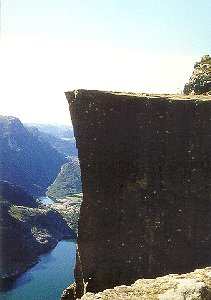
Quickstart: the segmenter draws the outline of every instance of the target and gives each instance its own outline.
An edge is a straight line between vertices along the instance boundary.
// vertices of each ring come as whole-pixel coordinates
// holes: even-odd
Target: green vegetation
[[[75,203],[72,206],[68,201],[63,204],[59,204],[52,205],[54,210],[58,212],[63,218],[66,222],[69,227],[77,233],[78,231],[78,221],[80,213],[80,208],[81,202]]]
[[[76,193],[71,196],[67,196],[66,199],[70,201],[80,201],[78,202],[82,201],[83,195],[83,193]]]
[[[27,221],[31,219],[36,217],[37,219],[39,216],[46,215],[50,210],[50,208],[45,208],[47,207],[40,209],[42,208],[30,208],[19,206],[12,205],[9,210],[9,214],[16,219],[20,221],[26,222]]]
[[[0,267],[0,280],[8,278],[20,274],[30,266],[38,261],[38,256],[43,253],[53,248],[59,240],[67,238],[76,238],[81,200],[82,202],[81,185],[81,179],[79,163],[77,159],[70,160],[65,157],[78,154],[75,145],[75,140],[71,135],[67,127],[57,129],[57,137],[50,134],[41,132],[36,128],[26,128],[17,118],[0,116],[0,151],[1,155],[0,190],[0,211],[1,215],[0,222],[1,233],[0,238],[0,250],[1,254]],[[30,194],[39,196],[44,194],[47,188],[54,180],[56,181],[49,188],[49,196],[55,198],[69,196],[69,198],[52,205],[46,206]],[[55,129],[50,126],[46,131]]]
[[[76,194],[72,194],[72,196],[68,196],[64,199],[57,199],[57,202],[56,202],[50,206],[53,209],[59,213],[64,219],[67,223],[69,227],[75,231],[77,234],[78,230],[78,221],[80,213],[80,208],[83,198],[83,194],[81,193],[74,193]]]
[[[49,197],[56,198],[60,198],[73,197],[72,193],[73,194],[80,192],[81,192],[82,188],[81,184],[81,180],[80,167],[79,163],[77,159],[75,159],[63,165],[60,172],[54,182],[48,187],[46,195]]]

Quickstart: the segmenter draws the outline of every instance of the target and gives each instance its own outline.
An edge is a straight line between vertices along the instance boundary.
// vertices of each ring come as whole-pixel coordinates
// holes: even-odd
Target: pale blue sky
[[[194,62],[205,54],[210,54],[211,44],[211,0],[127,0],[2,0],[1,15],[2,59],[1,63],[3,87],[1,93],[5,104],[2,113],[18,116],[23,122],[48,122],[69,123],[69,115],[66,101],[63,91],[74,88],[82,88],[147,92],[157,92],[176,93],[181,89],[192,73]]]

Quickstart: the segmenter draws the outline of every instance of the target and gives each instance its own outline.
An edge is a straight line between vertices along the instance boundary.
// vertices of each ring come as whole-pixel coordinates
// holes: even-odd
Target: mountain
[[[55,133],[46,133],[48,132],[45,127],[40,124],[39,125],[29,126],[26,123],[26,128],[38,138],[43,140],[47,142],[54,148],[59,152],[65,155],[66,156],[77,156],[77,154],[78,154],[74,137],[72,137],[72,132],[70,130],[70,135],[71,137],[58,137],[58,129]],[[64,136],[66,136],[67,132],[65,132],[67,131],[63,132]],[[57,128],[55,125],[53,128]]]
[[[24,206],[34,208],[38,207],[38,203],[35,198],[30,195],[24,190],[20,187],[4,181],[0,181],[0,200],[3,200],[8,202],[11,204],[20,206]]]
[[[53,183],[48,187],[47,192],[47,196],[55,198],[63,198],[72,194],[72,193],[76,193],[81,192],[82,188],[81,183],[81,178],[80,167],[78,159],[75,159],[63,165],[60,172]]]
[[[75,232],[68,226],[66,222],[59,213],[49,208],[44,207],[42,208],[31,208],[20,206],[11,205],[11,204],[3,199],[1,199],[0,204],[1,213],[0,224],[1,229],[0,236],[0,250],[1,254],[0,267],[0,282],[3,286],[7,283],[7,279],[18,276],[25,271],[30,266],[38,262],[38,256],[43,253],[53,248],[57,244],[59,240],[67,238],[76,238]]]
[[[34,127],[36,128],[40,131],[44,133],[52,135],[60,139],[66,138],[69,139],[74,137],[73,128],[72,126],[66,125],[61,125],[45,124],[27,123],[28,124],[23,124],[30,127]]]
[[[42,195],[50,184],[54,181],[61,167],[67,160],[64,155],[60,153],[48,143],[39,137],[34,135],[24,127],[20,120],[14,117],[0,116],[0,142],[1,164],[0,180],[7,181],[20,186],[32,195]]]
[[[195,63],[193,72],[190,78],[188,84],[187,82],[184,88],[184,94],[190,94],[191,92],[195,94],[204,94],[208,93],[211,94],[211,57],[208,55],[204,55],[201,59],[201,61]]]

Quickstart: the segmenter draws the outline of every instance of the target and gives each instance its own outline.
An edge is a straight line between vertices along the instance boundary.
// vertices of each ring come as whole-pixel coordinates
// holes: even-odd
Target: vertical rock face
[[[209,198],[208,193],[209,175],[208,156],[209,158],[208,137],[211,98],[205,97],[198,98],[195,96],[184,99],[164,96],[143,95],[93,91],[79,90],[65,93],[69,103],[80,160],[84,198],[81,208],[78,242],[77,260],[75,272],[76,290],[76,296],[81,297],[84,291],[96,292],[122,284],[129,284],[140,278],[151,278],[162,275],[189,271],[208,264],[209,258],[208,232],[209,228]]]

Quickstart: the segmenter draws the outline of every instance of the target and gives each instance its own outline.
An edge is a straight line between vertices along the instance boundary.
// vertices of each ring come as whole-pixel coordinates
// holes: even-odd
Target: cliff
[[[140,278],[153,278],[166,274],[188,272],[199,267],[207,266],[209,259],[209,246],[208,239],[210,222],[209,217],[209,197],[208,192],[209,174],[209,154],[208,137],[211,97],[206,96],[156,95],[78,90],[65,93],[69,103],[81,168],[83,199],[80,215],[77,248],[77,261],[75,271],[76,291],[76,297],[80,298],[84,292],[98,292],[118,285],[129,284]]]

